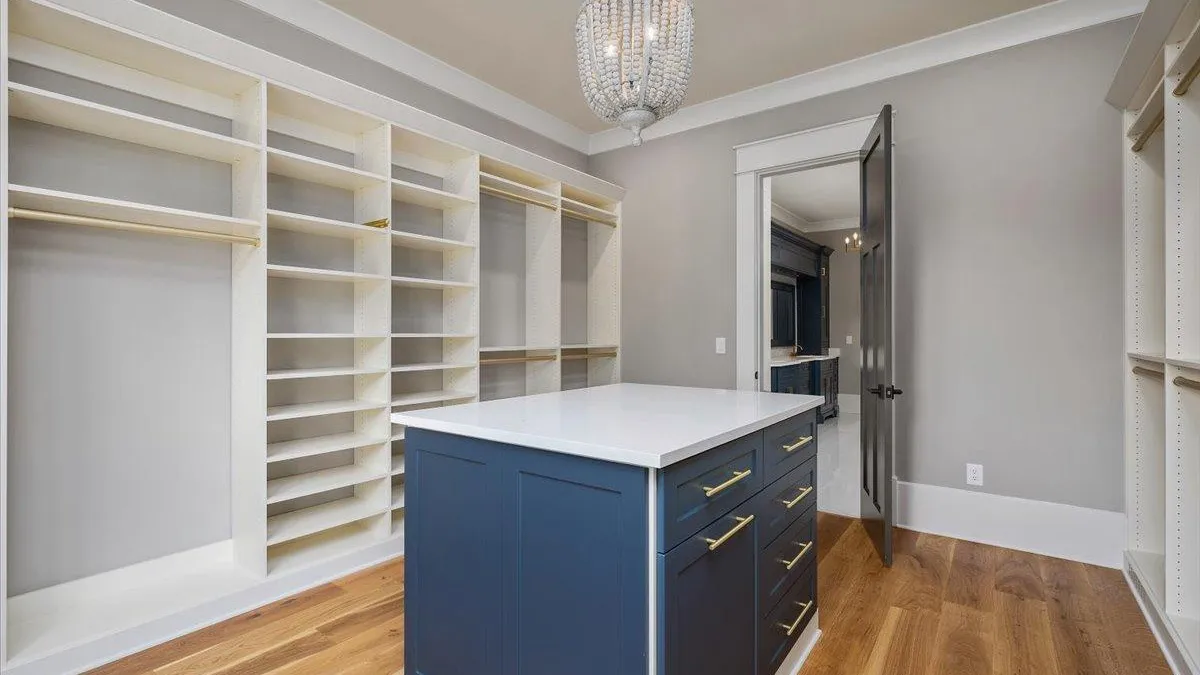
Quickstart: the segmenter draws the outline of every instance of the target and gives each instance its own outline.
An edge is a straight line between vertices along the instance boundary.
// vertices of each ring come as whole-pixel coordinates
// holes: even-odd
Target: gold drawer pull
[[[812,492],[813,488],[814,487],[810,486],[803,489],[797,497],[790,501],[782,501],[786,509],[791,509],[799,503]]]
[[[711,551],[715,550],[726,542],[753,521],[755,517],[754,514],[746,517],[734,517],[739,522],[733,528],[717,539],[705,538],[704,540],[709,544],[707,548]]]
[[[786,630],[786,635],[790,637],[798,627],[813,605],[812,601],[805,603],[801,603],[797,602],[796,605],[803,607],[803,610],[797,619],[791,624],[780,623],[777,625]]]
[[[702,487],[706,497],[710,498],[723,491],[751,475],[752,471],[750,468],[743,471],[735,471],[733,477],[723,483],[714,487]]]
[[[780,559],[779,562],[785,565],[786,569],[790,571],[806,554],[812,545],[811,541],[802,545],[802,548],[798,555],[790,561]]]
[[[790,453],[800,448],[805,446],[814,440],[813,436],[800,437],[794,444],[786,445],[782,448],[785,452]]]

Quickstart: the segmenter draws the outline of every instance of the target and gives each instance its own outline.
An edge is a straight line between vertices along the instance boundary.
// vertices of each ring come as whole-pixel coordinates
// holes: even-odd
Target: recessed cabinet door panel
[[[764,484],[764,473],[762,465],[762,434],[756,432],[666,468],[659,473],[659,513],[662,525],[659,531],[659,552],[667,552],[732,508],[755,494]]]
[[[753,514],[743,505],[665,555],[660,555],[663,601],[660,606],[664,661],[661,673],[665,675],[720,675],[749,674],[755,672],[756,652],[756,592],[755,569],[757,557],[756,522],[743,520]]]
[[[463,439],[410,429],[405,443],[408,462],[406,537],[406,659],[410,673],[417,675],[460,675],[464,673],[497,673],[501,655],[501,585],[500,566],[492,563],[500,551],[502,522],[500,509],[500,458]]]

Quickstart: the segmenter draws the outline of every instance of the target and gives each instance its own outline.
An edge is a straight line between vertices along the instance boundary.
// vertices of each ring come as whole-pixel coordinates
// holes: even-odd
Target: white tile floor
[[[860,516],[859,488],[860,462],[860,415],[843,413],[839,417],[831,419],[818,426],[818,505],[819,510],[856,518]]]

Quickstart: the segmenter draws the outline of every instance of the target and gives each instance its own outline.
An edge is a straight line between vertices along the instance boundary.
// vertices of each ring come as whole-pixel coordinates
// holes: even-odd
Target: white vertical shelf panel
[[[1124,202],[1125,220],[1128,225],[1125,232],[1126,298],[1126,351],[1158,356],[1165,355],[1165,332],[1164,231],[1165,227],[1163,165],[1163,134],[1156,134],[1140,152],[1134,152],[1124,145],[1124,178],[1128,195]],[[1133,113],[1125,113],[1125,119],[1128,124],[1134,117]]]
[[[620,344],[621,242],[619,206],[616,215],[617,225],[594,222],[588,222],[588,252],[590,276],[588,282],[588,344]],[[620,353],[613,357],[588,360],[588,379],[591,386],[620,382]]]
[[[8,379],[9,292],[0,292],[0,670],[8,661],[9,607],[7,577],[8,563],[7,548],[8,530],[8,491],[7,487],[8,467]],[[9,113],[7,96],[0,99],[0,284],[7,289],[9,282],[9,247],[8,186],[10,180],[9,163]],[[0,43],[0,87],[7,88],[9,81],[9,39],[2,39]],[[0,2],[0,34],[7,38],[10,34],[10,2]]]

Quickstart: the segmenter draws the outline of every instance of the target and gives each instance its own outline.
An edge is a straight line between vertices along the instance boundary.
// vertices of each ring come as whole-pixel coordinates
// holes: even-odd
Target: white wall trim
[[[705,102],[684,107],[671,117],[643,131],[643,138],[650,140],[785,106],[818,97],[1046,38],[1137,15],[1146,7],[1146,0],[1059,0],[1047,4],[831,66]],[[594,155],[630,145],[628,132],[617,129],[592,134],[588,153]]]
[[[318,0],[238,0],[249,6],[375,61],[484,110],[580,152],[587,153],[590,139],[588,133],[542,109],[487,83],[345,13]]]
[[[819,610],[814,615],[797,641],[781,663],[775,675],[798,675],[807,659],[811,654],[822,634],[819,625]]]
[[[1113,568],[1122,568],[1125,539],[1125,517],[1122,513],[924,484],[897,481],[897,525],[903,528]]]
[[[785,207],[775,202],[771,202],[771,218],[799,232],[809,231],[812,225],[802,217],[789,210]]]
[[[857,229],[860,225],[860,216],[853,216],[851,217],[834,219],[809,223],[807,232],[821,232],[834,231],[848,229]]]
[[[839,414],[861,414],[861,395],[839,394],[838,396]]]

